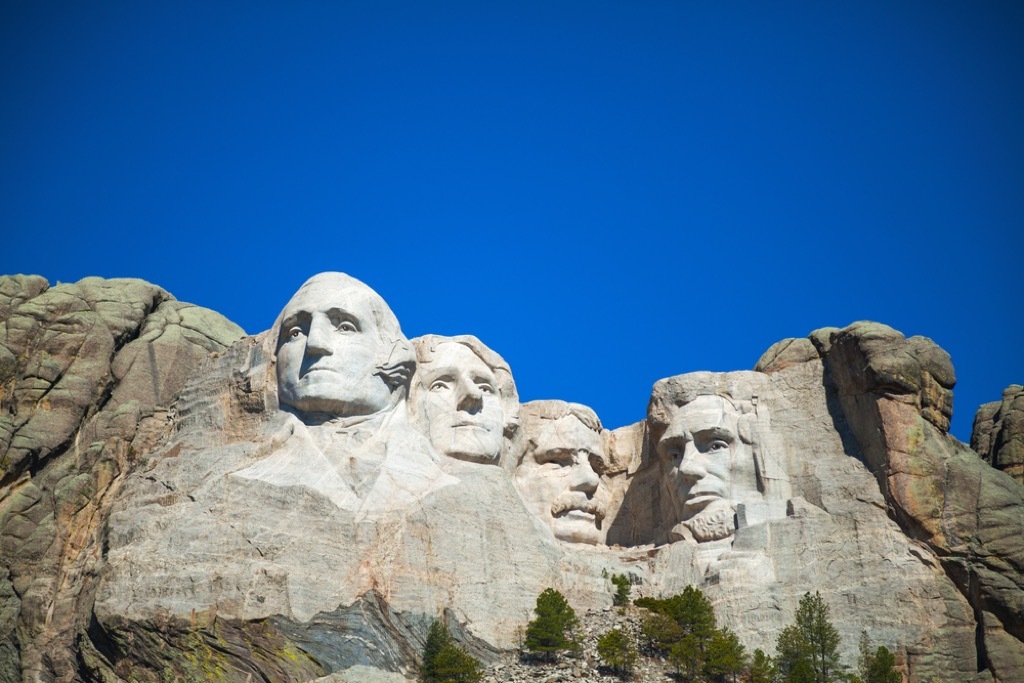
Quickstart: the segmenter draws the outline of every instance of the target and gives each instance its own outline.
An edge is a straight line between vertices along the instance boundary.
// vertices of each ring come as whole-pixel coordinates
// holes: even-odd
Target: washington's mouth
[[[302,377],[307,377],[317,373],[321,373],[338,374],[333,370],[329,368],[323,367],[313,367],[303,373]]]

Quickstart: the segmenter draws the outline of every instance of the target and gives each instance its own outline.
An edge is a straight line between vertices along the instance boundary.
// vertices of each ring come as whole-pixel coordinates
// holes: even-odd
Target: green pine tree
[[[684,673],[692,678],[701,672],[705,664],[709,644],[716,631],[716,619],[710,602],[698,588],[688,585],[682,593],[666,599],[642,598],[635,600],[636,605],[668,618],[678,626],[679,634],[675,635],[665,621],[649,617],[644,624],[644,631],[653,650],[658,651],[668,650],[669,658],[679,673]]]
[[[759,649],[755,649],[750,669],[749,683],[773,683],[776,674],[774,662],[771,657]]]
[[[616,606],[624,606],[628,605],[631,588],[631,582],[627,576],[618,574],[613,574],[610,578],[611,582],[615,585],[616,591],[613,597],[613,604]]]
[[[480,663],[455,643],[445,625],[440,621],[434,621],[430,628],[424,647],[420,674],[421,680],[425,683],[477,683],[481,680],[483,673]]]
[[[604,663],[617,675],[622,678],[630,677],[637,658],[636,649],[624,631],[618,628],[613,628],[598,639],[597,644],[597,652]]]
[[[864,683],[902,683],[902,675],[895,667],[895,655],[884,646],[880,646],[876,651],[869,659],[868,666],[864,674]]]
[[[562,594],[549,587],[538,596],[534,612],[538,616],[527,625],[525,640],[526,650],[538,658],[548,661],[555,661],[559,651],[575,648],[574,631],[578,623],[575,613]]]
[[[714,630],[705,650],[705,658],[704,673],[718,683],[737,683],[740,674],[746,669],[748,658],[744,647],[734,632],[727,628]]]
[[[831,683],[844,680],[844,672],[839,660],[838,648],[841,640],[838,632],[829,620],[829,607],[817,591],[813,595],[808,592],[801,599],[796,612],[796,624],[785,628],[779,636],[777,642],[776,667],[783,683]]]
[[[641,631],[647,642],[647,646],[652,653],[663,655],[667,655],[673,645],[681,639],[685,634],[675,620],[665,614],[657,613],[650,613],[644,619],[641,626]]]

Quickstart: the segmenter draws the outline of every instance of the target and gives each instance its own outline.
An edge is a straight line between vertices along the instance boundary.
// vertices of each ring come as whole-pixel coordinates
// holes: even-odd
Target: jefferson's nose
[[[329,321],[325,318],[314,316],[310,323],[309,335],[306,341],[306,356],[317,356],[330,355],[333,353],[333,349],[330,336],[332,328]]]
[[[460,391],[456,408],[461,411],[472,413],[478,412],[482,408],[483,398],[483,394],[480,389],[474,382],[470,382],[460,383]]]

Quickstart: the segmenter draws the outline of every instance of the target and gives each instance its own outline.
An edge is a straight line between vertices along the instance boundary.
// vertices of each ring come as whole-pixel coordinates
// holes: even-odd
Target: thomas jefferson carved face
[[[367,286],[341,273],[323,273],[308,280],[292,298],[282,312],[277,352],[277,377],[280,403],[304,413],[347,417],[373,414],[389,406],[392,398],[392,388],[381,371],[381,360],[386,357],[392,341],[401,336],[397,321],[384,301]]]
[[[595,470],[603,456],[603,448],[599,432],[587,425],[574,414],[569,413],[557,419],[524,420],[524,428],[530,427],[530,445],[515,473],[515,482],[528,508],[551,527],[556,538],[568,542],[596,544],[602,541],[601,525],[605,514],[595,495],[601,482]]]
[[[458,342],[442,342],[435,346],[429,362],[421,363],[417,369],[415,399],[425,417],[429,439],[436,449],[447,456],[468,461],[496,464],[501,454],[503,445],[504,417],[498,382],[494,372],[470,347]]]
[[[731,402],[719,396],[703,395],[676,409],[666,430],[656,448],[669,465],[669,494],[674,500],[680,523],[673,531],[674,536],[683,538],[690,537],[700,542],[726,538],[734,532],[735,503],[763,499],[758,487],[756,466],[751,446],[740,438],[739,415]]]

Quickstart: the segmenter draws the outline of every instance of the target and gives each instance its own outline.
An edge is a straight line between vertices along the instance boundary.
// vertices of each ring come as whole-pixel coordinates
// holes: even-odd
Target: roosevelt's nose
[[[331,333],[332,327],[329,320],[321,316],[314,316],[310,322],[310,327],[305,350],[307,356],[318,356],[331,355],[333,352],[333,347],[331,341]]]
[[[571,490],[576,491],[584,492],[588,498],[592,496],[597,489],[600,479],[590,464],[588,452],[580,451],[576,457],[576,464],[573,465],[570,484]]]
[[[460,383],[456,409],[470,413],[476,413],[482,408],[483,402],[483,394],[481,390],[473,381]]]

